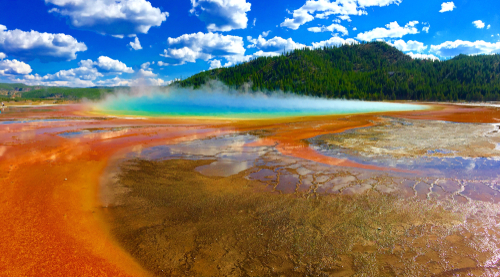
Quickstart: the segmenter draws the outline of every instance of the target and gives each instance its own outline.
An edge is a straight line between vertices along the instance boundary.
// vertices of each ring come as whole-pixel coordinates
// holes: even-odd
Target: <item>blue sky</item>
[[[51,85],[80,87],[105,86],[165,85],[177,78],[184,78],[210,68],[233,65],[260,56],[272,56],[295,48],[328,46],[376,40],[386,41],[414,58],[447,59],[460,54],[488,54],[500,52],[500,2],[493,0],[478,1],[464,0],[444,1],[398,0],[171,0],[0,0],[0,82],[20,82],[32,85]]]

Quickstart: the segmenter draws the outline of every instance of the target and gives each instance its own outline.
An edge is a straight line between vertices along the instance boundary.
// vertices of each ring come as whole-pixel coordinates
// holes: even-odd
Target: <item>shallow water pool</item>
[[[352,100],[324,99],[301,96],[292,96],[285,94],[265,94],[261,93],[249,94],[218,92],[210,92],[182,90],[168,93],[157,93],[143,96],[119,95],[112,96],[94,106],[95,110],[110,114],[136,116],[176,116],[238,118],[270,118],[343,114],[364,113],[390,111],[407,111],[427,109],[428,106],[396,103],[357,101]]]

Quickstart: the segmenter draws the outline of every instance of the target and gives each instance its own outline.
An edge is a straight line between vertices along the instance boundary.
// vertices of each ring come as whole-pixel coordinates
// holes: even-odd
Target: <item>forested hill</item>
[[[219,80],[232,87],[238,88],[245,84],[252,84],[252,90],[271,91],[279,90],[300,94],[336,98],[375,100],[391,99],[398,100],[455,101],[461,100],[474,101],[500,101],[500,55],[487,55],[471,56],[461,55],[447,61],[415,60],[393,47],[383,42],[374,42],[355,45],[349,45],[312,50],[306,49],[297,50],[278,57],[263,57],[228,68],[221,68],[203,72],[179,82],[182,87],[192,86],[196,88],[213,79]]]
[[[113,93],[117,88],[100,87],[88,88],[53,87],[37,86],[30,86],[18,83],[0,83],[0,101],[12,101],[35,100],[51,99],[54,100],[80,100],[84,98],[92,100],[102,99],[106,94]],[[129,89],[121,87],[120,89],[124,90]]]

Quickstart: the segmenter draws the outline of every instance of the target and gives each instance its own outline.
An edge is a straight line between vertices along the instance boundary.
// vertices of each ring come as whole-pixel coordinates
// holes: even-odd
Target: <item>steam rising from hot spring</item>
[[[268,118],[298,116],[340,114],[392,111],[423,110],[426,106],[393,103],[346,100],[335,100],[289,94],[278,92],[273,93],[249,92],[244,93],[228,89],[222,86],[207,86],[201,89],[196,90],[181,88],[169,88],[165,91],[156,90],[145,92],[140,90],[132,93],[119,93],[109,96],[104,100],[93,105],[97,111],[117,115],[142,116],[197,116],[235,118]]]

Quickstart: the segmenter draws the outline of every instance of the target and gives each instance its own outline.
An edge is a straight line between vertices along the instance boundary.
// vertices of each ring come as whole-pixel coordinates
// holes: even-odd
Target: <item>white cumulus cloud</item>
[[[425,46],[423,43],[416,41],[410,40],[407,42],[406,42],[403,40],[398,40],[391,44],[390,42],[389,44],[404,52],[413,51],[421,52],[427,49],[428,47],[429,46]]]
[[[115,77],[113,78],[102,80],[97,81],[96,84],[100,86],[112,87],[121,86],[129,86],[130,84],[130,80],[124,79],[122,79],[118,77]]]
[[[307,0],[305,4],[292,12],[293,18],[286,18],[285,21],[280,24],[280,26],[295,30],[299,28],[300,26],[317,18],[324,19],[331,15],[340,15],[342,19],[347,20],[349,15],[367,15],[366,8],[376,6],[386,6],[392,4],[398,4],[402,2],[402,0],[338,0],[334,1],[326,0]]]
[[[137,74],[138,78],[150,78],[155,77],[158,75],[154,73],[153,74],[152,68],[151,70],[150,65],[153,64],[149,62],[144,62],[146,63],[141,64],[140,69]],[[153,63],[154,64],[154,61]]]
[[[313,27],[311,27],[306,30],[317,33],[318,32],[334,32],[336,31],[342,33],[342,35],[348,35],[348,30],[344,26],[337,24],[333,24],[329,26]]]
[[[227,67],[233,66],[240,63],[250,61],[253,57],[253,55],[235,55],[231,56],[227,56],[226,58],[227,62],[222,66]]]
[[[137,76],[138,75],[140,77],[156,77],[157,75],[158,74],[153,73],[151,69],[145,69],[141,68],[138,72]]]
[[[349,15],[342,15],[337,17],[340,18],[338,19],[349,21],[347,22],[351,22],[352,21]]]
[[[75,28],[80,29],[94,31],[101,34],[113,35],[119,37],[126,35],[132,35],[140,33],[144,34],[148,33],[149,29],[154,26],[160,26],[169,16],[168,12],[163,12],[158,8],[153,7],[149,1],[143,0],[45,0],[45,4],[49,4],[53,7],[49,12],[59,14],[68,18],[68,23]]]
[[[14,79],[13,81],[23,83],[27,85],[57,86],[78,87],[90,87],[95,86],[92,80],[88,80],[77,78],[67,78],[67,80],[63,79],[51,78],[51,75],[43,76],[43,77],[37,74],[33,75],[31,74],[29,75],[25,75],[21,78]]]
[[[145,77],[147,78],[139,78],[131,80],[130,79],[129,86],[160,86],[167,85],[171,83],[171,81],[167,81],[167,82],[160,78],[149,78]]]
[[[358,5],[363,8],[368,7],[375,6],[384,7],[382,6],[387,6],[393,4],[397,4],[399,5],[402,1],[403,0],[398,1],[392,0],[358,0]]]
[[[435,60],[439,60],[439,58],[431,54],[425,54],[417,53],[415,54],[411,52],[407,53],[412,59],[422,59]]]
[[[141,45],[138,37],[135,37],[135,40],[129,43],[130,47],[135,50],[141,50],[142,48],[142,46]]]
[[[219,60],[211,60],[210,62],[210,66],[209,70],[214,69],[216,69],[222,67],[221,61]]]
[[[475,20],[477,21],[473,21],[472,23],[475,27],[479,29],[483,29],[485,27],[485,23],[480,20]]]
[[[207,26],[208,31],[212,32],[221,31],[223,32],[238,29],[243,29],[247,28],[248,19],[246,13],[251,10],[251,4],[246,2],[246,0],[191,0],[192,6],[191,12],[200,18]],[[253,24],[255,27],[255,19]]]
[[[260,50],[250,55],[237,55],[227,56],[223,57],[225,58],[227,62],[223,65],[223,67],[229,67],[243,62],[247,62],[253,59],[255,59],[261,57],[272,57],[281,55],[280,53],[274,52],[267,52]],[[213,66],[218,66],[218,63],[214,62]],[[211,63],[211,68],[209,69],[212,69],[212,65]]]
[[[8,56],[4,53],[0,52],[0,60],[2,60],[6,58]]]
[[[350,38],[349,39],[345,39],[338,37],[334,36],[327,40],[318,42],[314,42],[312,43],[312,47],[316,49],[316,48],[329,47],[336,46],[336,47],[344,45],[349,45],[358,44],[359,42],[354,39]]]
[[[281,53],[273,52],[267,52],[260,50],[250,55],[242,55],[226,56],[227,63],[224,64],[224,67],[229,67],[243,62],[247,62],[251,60],[251,59],[255,59],[261,57],[270,57],[279,56],[280,54]]]
[[[264,57],[271,57],[278,56],[281,54],[274,52],[265,52],[261,50],[258,51],[253,54],[252,55],[253,58]]]
[[[24,75],[28,74],[32,72],[31,66],[25,63],[14,59],[15,60],[5,60],[1,59],[0,62],[0,76],[15,75]]]
[[[292,38],[284,39],[280,37],[276,36],[274,38],[267,40],[260,35],[257,39],[253,39],[249,37],[249,41],[253,44],[248,46],[248,48],[258,48],[258,49],[270,52],[277,52],[281,53],[284,51],[290,51],[296,49],[301,49],[307,47],[306,45],[299,43],[293,41]]]
[[[80,80],[91,81],[95,80],[100,77],[105,76],[99,72],[97,68],[91,67],[87,67],[87,65],[83,63],[80,63],[80,67],[67,70],[61,70],[53,74],[48,74],[42,77],[41,81],[78,81]]]
[[[166,81],[160,78],[145,77],[141,77],[134,79],[122,79],[118,77],[114,77],[116,78],[105,79],[107,80],[102,80],[95,82],[100,86],[106,86],[110,87],[121,86],[161,86],[170,84],[174,81]]]
[[[237,55],[243,55],[245,51],[243,40],[241,37],[228,35],[223,35],[215,33],[200,33],[185,34],[177,38],[168,38],[169,48],[164,50],[164,54],[161,56],[177,60],[181,64],[188,62],[196,62],[197,59],[201,59],[207,61],[215,57]]]
[[[148,85],[153,86],[163,86],[168,85],[174,81],[166,81],[160,78],[148,78],[146,81]]]
[[[360,40],[371,41],[375,39],[390,38],[400,38],[408,34],[415,34],[419,33],[418,29],[415,26],[420,23],[417,21],[411,21],[402,28],[396,21],[390,23],[385,26],[387,28],[376,28],[370,31],[358,34],[356,38]]]
[[[441,10],[438,12],[442,13],[450,11],[454,11],[452,10],[457,7],[455,6],[454,2],[445,2],[441,4]]]
[[[42,33],[35,31],[26,32],[17,29],[15,30],[7,30],[6,26],[0,24],[0,52],[3,52],[8,55],[24,61],[29,61],[38,58],[43,62],[60,61],[67,61],[76,59],[76,53],[79,52],[86,51],[88,47],[83,43],[78,41],[70,35],[62,34]]]
[[[83,60],[78,63],[79,67],[66,70],[61,70],[55,73],[42,76],[37,74],[31,75],[26,75],[15,80],[30,85],[62,86],[79,87],[88,87],[95,86],[94,81],[106,75],[128,73],[133,73],[132,68],[128,67],[123,63],[121,61],[115,60],[105,56],[100,56],[97,61],[87,60]]]
[[[96,62],[93,62],[93,66],[97,68],[100,72],[107,73],[134,73],[134,71],[131,67],[127,67],[125,63],[121,62],[122,61],[112,59],[106,56],[100,56]],[[91,60],[86,60],[89,61]]]
[[[458,40],[454,41],[448,41],[443,43],[439,45],[431,45],[431,51],[442,57],[452,57],[456,56],[460,54],[474,55],[479,54],[489,54],[500,53],[500,42],[495,43],[491,43],[487,42],[481,40],[473,42],[467,41]]]

